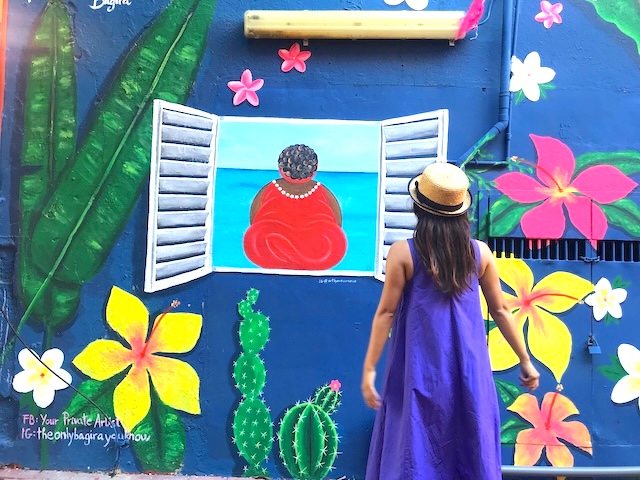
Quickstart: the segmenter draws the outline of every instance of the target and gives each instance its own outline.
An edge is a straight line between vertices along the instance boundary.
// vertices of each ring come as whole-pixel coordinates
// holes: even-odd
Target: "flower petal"
[[[41,357],[41,361],[53,370],[61,368],[64,361],[64,355],[61,350],[56,348],[52,348],[44,352]]]
[[[559,319],[555,316],[539,308],[534,307],[529,318],[528,337],[528,343],[532,355],[551,370],[557,382],[559,383],[568,366],[572,347],[572,337],[566,325]]]
[[[619,304],[624,302],[626,300],[627,296],[627,291],[621,288],[617,288],[612,290],[611,291],[610,295],[612,300],[613,301]]]
[[[532,429],[523,430],[517,434],[514,456],[514,466],[534,466],[540,458],[545,444],[541,442],[538,433]]]
[[[566,144],[552,137],[529,134],[537,153],[538,163],[537,174],[538,178],[547,186],[555,186],[557,181],[563,188],[569,186],[572,178],[575,167],[575,158],[572,152]]]
[[[563,422],[554,427],[554,432],[557,437],[586,452],[592,454],[592,443],[590,434],[587,428],[583,423],[576,421],[569,422]]]
[[[37,385],[33,392],[33,398],[34,402],[38,407],[42,408],[46,408],[50,406],[53,402],[55,397],[55,389],[47,385]]]
[[[527,77],[522,80],[522,90],[524,94],[527,99],[533,102],[537,102],[540,98],[540,89],[538,84],[532,77]]]
[[[547,392],[542,400],[541,409],[541,416],[549,421],[549,427],[554,433],[556,428],[564,420],[570,416],[579,414],[579,411],[573,402],[567,397],[557,392]]]
[[[640,351],[635,346],[628,344],[620,344],[617,351],[620,362],[625,371],[632,376],[640,378]]]
[[[147,353],[152,354],[157,352],[170,353],[187,353],[193,349],[200,336],[202,327],[202,316],[191,313],[167,313],[156,318],[150,337],[147,343]]]
[[[532,78],[536,83],[540,84],[544,84],[552,81],[556,77],[556,72],[552,69],[548,67],[540,67],[532,74]]]
[[[246,93],[246,98],[249,104],[253,106],[258,106],[259,104],[259,98],[257,94],[253,91],[247,90]]]
[[[405,1],[403,0],[384,0],[384,3],[388,5],[394,6],[399,5]]]
[[[72,378],[70,373],[65,370],[60,368],[61,369],[54,369],[53,371],[55,375],[49,371],[50,377],[50,385],[56,390],[62,390],[68,388],[72,383]]]
[[[511,63],[511,71],[514,75],[515,76],[525,76],[526,74],[523,62],[516,57],[517,56],[512,56]]]
[[[546,450],[546,454],[547,458],[551,464],[555,467],[572,467],[574,464],[574,458],[567,446],[559,442],[557,444],[551,445],[547,445]]]
[[[249,69],[245,69],[242,74],[240,79],[241,83],[245,85],[246,86],[250,85],[252,82],[252,73]]]
[[[300,52],[300,44],[297,42],[296,42],[292,44],[289,50],[289,52],[292,57],[297,57]]]
[[[610,282],[607,278],[603,277],[595,284],[594,290],[597,292],[604,290],[608,292],[612,290],[612,287]]]
[[[428,7],[429,0],[406,0],[407,5],[412,9],[415,10],[423,10]]]
[[[112,377],[123,370],[132,363],[132,352],[116,341],[104,339],[98,339],[91,343],[81,352],[75,357],[72,363],[84,374],[96,380],[102,381]]]
[[[631,375],[627,375],[619,380],[614,387],[611,394],[611,399],[613,403],[620,404],[627,403],[637,398],[640,398],[640,378]]]
[[[116,416],[120,421],[127,432],[131,432],[136,425],[146,417],[151,405],[149,380],[147,371],[143,368],[139,368],[134,366],[119,385],[115,388],[114,395],[114,411]]]
[[[492,371],[502,371],[511,368],[519,363],[519,359],[509,344],[504,337],[499,328],[493,328],[488,335],[488,345]],[[515,315],[516,327],[518,334],[524,337],[523,329],[526,318],[525,315],[519,313]]]
[[[108,325],[132,346],[136,344],[142,344],[146,339],[148,330],[149,318],[147,309],[141,301],[136,297],[119,288],[114,286],[111,291],[106,308],[106,318]]]
[[[290,52],[289,50],[283,49],[279,49],[278,51],[278,55],[284,60],[292,60],[295,58],[294,57]],[[233,83],[231,82],[230,82],[228,83]]]
[[[532,50],[525,58],[523,62],[524,65],[529,72],[535,71],[536,69],[540,68],[541,62],[540,56],[538,52]]]
[[[264,84],[264,79],[257,79],[253,81],[247,86],[247,89],[254,92],[262,88]]]
[[[244,88],[236,92],[233,98],[233,105],[235,106],[239,105],[247,99],[247,94],[248,92],[246,88]]]
[[[566,220],[562,208],[562,203],[546,200],[541,204],[524,213],[520,221],[522,230],[525,236],[532,239],[557,239],[561,238],[565,230]]]
[[[39,371],[41,366],[39,361],[39,357],[36,353],[29,349],[25,348],[19,352],[18,357],[18,361],[23,370],[28,371]]]
[[[154,387],[162,401],[167,405],[173,408],[193,414],[201,414],[199,396],[199,392],[200,380],[196,372],[190,365],[183,361],[171,358],[157,356],[153,356],[150,364],[148,368]]]
[[[36,386],[40,377],[38,373],[30,370],[25,370],[16,374],[13,379],[12,384],[13,388],[19,393],[27,393],[32,391]]]
[[[528,393],[524,393],[517,397],[516,400],[506,409],[519,414],[524,419],[530,423],[535,427],[543,426],[545,420],[541,414],[536,397]]]
[[[533,286],[534,280],[533,273],[527,264],[522,259],[508,258],[496,258],[496,263],[500,279],[510,287],[516,294],[520,298],[529,294]]]
[[[532,294],[529,299],[535,305],[553,313],[562,313],[573,307],[589,293],[593,291],[593,285],[587,280],[572,273],[560,271],[556,271],[545,277],[533,287]]]
[[[227,85],[229,89],[233,91],[233,92],[237,92],[246,89],[245,85],[241,82],[237,81],[229,81]]]
[[[304,62],[304,61],[297,60],[294,66],[297,71],[301,73],[304,73],[306,70],[306,65]]]
[[[310,58],[311,56],[311,52],[309,51],[302,51],[296,56],[297,60],[304,62]]]
[[[545,0],[542,0],[540,3],[540,7],[541,11],[547,13],[551,11],[552,5],[549,1]]]
[[[534,203],[545,199],[550,196],[542,191],[543,186],[533,178],[518,172],[512,172],[501,175],[494,180],[496,188],[513,200],[519,203]]]
[[[597,165],[589,168],[578,174],[571,185],[580,192],[601,204],[607,204],[621,199],[625,197],[639,185],[637,183],[625,175],[617,168],[610,165]]]
[[[614,303],[609,305],[607,310],[610,315],[614,318],[619,319],[622,317],[622,309],[619,303]]]
[[[570,222],[575,226],[578,231],[588,239],[594,238],[593,233],[593,210],[591,201],[588,197],[571,195],[565,198],[565,203],[569,216]],[[606,217],[605,219],[605,231],[606,229]]]
[[[607,315],[608,311],[605,304],[600,302],[599,302],[594,305],[593,306],[593,314],[594,318],[596,321],[600,321]]]
[[[295,59],[286,59],[288,60],[284,60],[281,66],[281,70],[286,73],[292,70],[296,64],[297,63]]]

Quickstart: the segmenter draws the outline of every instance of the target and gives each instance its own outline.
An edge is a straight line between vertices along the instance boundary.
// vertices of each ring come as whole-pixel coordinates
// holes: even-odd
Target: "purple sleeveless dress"
[[[371,440],[366,475],[366,480],[501,480],[500,423],[497,395],[489,360],[485,328],[481,310],[477,277],[472,280],[473,289],[456,298],[441,293],[421,263],[411,238],[409,244],[414,266],[414,275],[405,288],[393,324],[382,387],[382,403],[376,417]],[[480,256],[478,244],[472,240],[479,266]]]

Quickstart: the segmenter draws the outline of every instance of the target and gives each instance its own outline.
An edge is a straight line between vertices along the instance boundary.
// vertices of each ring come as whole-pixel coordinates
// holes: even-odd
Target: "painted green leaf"
[[[53,0],[45,7],[29,47],[30,56],[26,84],[22,165],[26,172],[21,178],[19,195],[21,219],[21,230],[17,264],[19,283],[18,293],[24,306],[30,304],[43,284],[47,274],[36,267],[30,259],[29,253],[33,231],[33,219],[37,218],[50,189],[76,150],[76,83],[73,42],[70,13],[61,0]],[[71,320],[79,304],[80,286],[54,281],[44,287],[33,310],[34,316],[47,327],[58,327]]]
[[[622,378],[628,375],[622,366],[617,355],[610,355],[611,365],[601,366],[597,368],[605,377],[614,382],[618,381]]]
[[[595,152],[583,154],[576,157],[576,174],[590,167],[600,165],[610,165],[616,167],[625,175],[634,175],[640,172],[640,151],[621,151],[619,152]]]
[[[84,396],[77,393],[73,396],[68,406],[63,410],[67,416],[79,419],[84,418],[91,422],[95,422],[99,418],[104,420],[105,414],[111,419],[115,419],[113,400],[114,390],[123,377],[123,375],[118,375],[104,381],[99,381],[91,379],[87,380],[80,385],[78,389]],[[61,416],[56,426],[56,431],[62,431],[69,425],[65,425],[64,420],[64,416]]]
[[[506,236],[514,230],[518,225],[523,215],[535,205],[528,204],[520,204],[512,200],[508,196],[503,196],[492,203],[489,213],[489,236],[496,237]]]
[[[499,396],[504,403],[508,407],[523,393],[521,389],[516,385],[510,382],[505,381],[497,379],[495,379],[496,388]]]
[[[604,1],[588,0],[594,7],[598,15],[605,21],[615,24],[620,31],[635,41],[637,46],[638,52],[640,55],[640,4],[635,0],[606,0]]]
[[[627,198],[625,198],[612,203],[604,205],[600,205],[607,219],[610,224],[623,230],[630,235],[634,237],[640,237],[640,208],[634,201]]]
[[[518,419],[514,418],[509,418],[501,427],[501,444],[515,444],[517,437],[518,433],[523,430],[532,428],[532,426]]]
[[[134,44],[122,62],[103,100],[98,103],[86,137],[69,168],[65,170],[34,229],[31,252],[35,263],[44,272],[54,272],[55,279],[83,284],[99,271],[126,223],[144,184],[148,180],[152,132],[152,108],[154,99],[185,103],[195,78],[206,46],[207,35],[216,0],[174,0]]]
[[[132,431],[131,443],[135,454],[145,472],[160,472],[167,473],[174,472],[180,469],[184,460],[186,441],[186,435],[183,423],[179,416],[167,406],[154,394],[152,398],[152,404],[148,414]]]
[[[631,285],[631,282],[626,281],[625,282],[619,274],[618,276],[616,276],[612,283],[612,289],[621,288],[625,289]]]

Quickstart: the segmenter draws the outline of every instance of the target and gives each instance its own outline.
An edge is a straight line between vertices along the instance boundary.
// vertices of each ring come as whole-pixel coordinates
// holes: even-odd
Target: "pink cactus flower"
[[[336,391],[336,392],[340,390],[341,386],[341,383],[337,380],[332,380],[329,385],[331,390]]]
[[[264,84],[264,79],[259,79],[253,80],[251,71],[247,69],[242,73],[240,81],[232,81],[228,82],[228,88],[234,92],[233,103],[235,106],[239,105],[246,100],[249,103],[254,106],[259,106],[259,99],[256,93]]]
[[[542,0],[540,3],[541,12],[534,17],[536,21],[543,23],[544,27],[548,29],[551,28],[554,23],[560,24],[562,23],[562,19],[560,15],[563,9],[563,4],[561,3],[552,4],[546,0]]]
[[[292,44],[289,50],[281,49],[277,53],[283,60],[281,67],[282,72],[288,72],[295,68],[297,71],[302,73],[306,71],[306,66],[305,61],[309,59],[312,53],[308,51],[302,51],[298,42]]]
[[[604,238],[608,225],[605,214],[598,204],[608,204],[624,198],[638,185],[618,169],[609,165],[600,165],[589,167],[574,178],[575,158],[568,146],[555,138],[530,135],[538,156],[536,171],[537,180],[519,172],[513,172],[502,175],[495,180],[496,188],[516,202],[524,204],[542,202],[524,214],[521,219],[522,231],[527,238],[540,239],[559,239],[565,232],[565,216],[563,208],[568,212],[570,221],[580,233],[590,240],[593,246],[597,246],[597,241]]]

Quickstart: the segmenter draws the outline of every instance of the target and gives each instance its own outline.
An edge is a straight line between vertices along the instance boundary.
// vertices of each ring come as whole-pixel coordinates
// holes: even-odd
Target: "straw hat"
[[[408,187],[409,193],[415,203],[422,209],[433,214],[443,216],[457,216],[466,212],[469,208],[472,201],[469,190],[469,181],[465,173],[458,167],[452,164],[440,162],[435,162],[426,167],[422,173],[411,180]]]

